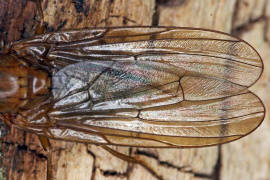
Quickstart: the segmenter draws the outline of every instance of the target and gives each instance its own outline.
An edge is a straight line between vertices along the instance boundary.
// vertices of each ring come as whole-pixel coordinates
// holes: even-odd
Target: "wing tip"
[[[264,65],[263,60],[261,56],[257,50],[248,42],[236,36],[232,35],[230,35],[237,39],[241,42],[242,42],[247,46],[253,50],[253,53],[257,56],[253,59],[257,59],[258,63],[255,65],[260,68],[260,74],[259,72],[257,78],[255,78],[255,81],[250,84],[250,86],[254,85],[261,77],[263,73],[264,69]]]

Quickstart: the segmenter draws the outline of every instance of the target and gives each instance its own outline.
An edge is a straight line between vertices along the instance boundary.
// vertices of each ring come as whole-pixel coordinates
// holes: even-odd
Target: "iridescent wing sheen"
[[[262,60],[256,51],[244,41],[223,33],[207,30],[187,28],[149,27],[134,27],[130,28],[107,28],[78,30],[47,34],[14,45],[13,47],[17,54],[26,54],[37,57],[46,57],[45,61],[52,65],[53,71],[52,86],[53,106],[48,114],[48,118],[57,125],[48,129],[51,138],[102,144],[111,144],[146,147],[188,147],[205,146],[228,142],[238,139],[246,135],[258,127],[264,118],[265,110],[261,100],[247,89],[260,77],[263,67]]]

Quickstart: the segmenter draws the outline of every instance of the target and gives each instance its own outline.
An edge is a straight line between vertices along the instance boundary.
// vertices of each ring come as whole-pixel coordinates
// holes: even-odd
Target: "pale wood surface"
[[[270,9],[270,0],[260,0],[256,1],[250,0],[205,0],[201,1],[195,0],[111,0],[63,0],[59,1],[49,0],[43,0],[44,17],[47,31],[54,31],[73,28],[78,28],[97,26],[121,26],[144,25],[185,26],[213,29],[231,33],[244,39],[257,49],[263,58],[265,66],[264,74],[260,81],[256,83],[252,90],[261,97],[265,104],[267,109],[270,109],[270,98],[268,90],[270,85],[270,27],[269,23]],[[270,179],[270,158],[269,154],[270,144],[269,113],[267,113],[265,121],[254,133],[238,141],[217,147],[194,149],[151,149],[120,147],[113,147],[118,151],[144,161],[148,163],[161,179],[167,179]],[[60,180],[70,179],[74,180],[97,179],[157,179],[150,172],[138,165],[129,163],[121,160],[95,145],[90,145],[52,141],[53,147],[53,159],[54,175]],[[41,180],[46,179],[46,154],[39,145],[37,136],[13,129],[8,130],[2,144],[2,151],[4,152],[3,165],[7,170],[9,179],[36,179]],[[24,38],[30,37],[34,34],[33,27],[38,23],[34,21],[36,13],[36,7],[34,2],[25,0],[8,0],[0,2],[0,26],[1,38],[8,42]]]

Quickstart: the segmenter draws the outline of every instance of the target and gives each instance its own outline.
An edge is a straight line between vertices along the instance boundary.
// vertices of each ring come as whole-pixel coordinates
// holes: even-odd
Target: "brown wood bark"
[[[264,59],[265,69],[262,79],[252,88],[263,100],[266,105],[267,111],[270,107],[270,97],[268,91],[270,84],[270,29],[269,25],[270,7],[270,0],[260,0],[256,1],[250,0],[206,0],[202,1],[194,0],[58,0],[43,0],[43,12],[47,32],[73,28],[79,29],[84,27],[103,26],[161,25],[168,26],[181,26],[198,27],[218,30],[231,33],[244,39],[254,46]],[[57,180],[75,179],[79,180],[92,179],[209,179],[270,179],[270,158],[268,151],[270,145],[269,116],[268,111],[265,121],[254,133],[238,141],[217,147],[194,149],[154,149],[119,147],[113,147],[118,151],[135,158],[147,162],[156,173],[154,175],[140,165],[129,163],[113,156],[98,146],[75,143],[68,143],[60,141],[52,141],[53,149],[53,172]],[[46,179],[46,172],[47,154],[42,149],[35,135],[5,126],[2,142],[2,151],[3,155],[2,166],[6,172],[4,176],[8,179],[28,180],[35,179],[42,180]],[[34,34],[34,28],[37,24],[36,4],[29,0],[6,0],[0,2],[0,29],[1,37],[6,43],[30,37]]]

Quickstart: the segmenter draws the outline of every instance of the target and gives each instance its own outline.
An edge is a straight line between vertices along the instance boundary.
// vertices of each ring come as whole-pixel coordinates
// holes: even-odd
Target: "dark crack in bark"
[[[127,168],[125,172],[122,172],[122,173],[115,170],[102,170],[101,168],[97,168],[102,172],[103,176],[110,178],[108,177],[114,178],[112,177],[125,178],[129,179],[130,175],[134,168],[134,164],[131,164],[129,163]]]
[[[138,149],[136,149],[135,154],[145,156],[156,160],[160,166],[176,169],[177,169],[177,171],[184,173],[192,174],[194,177],[205,178],[207,179],[218,180],[214,178],[214,173],[215,175],[216,168],[215,168],[213,173],[211,174],[204,173],[198,172],[193,171],[190,166],[177,166],[169,162],[165,161],[161,161],[159,158],[159,157],[152,153],[151,152]]]
[[[73,0],[71,1],[74,5],[77,13],[82,13],[84,10],[84,0]]]
[[[92,171],[92,175],[91,180],[94,180],[95,179],[96,169],[96,155],[91,151],[90,151],[88,147],[87,148],[87,153],[91,156],[93,157],[93,162]],[[87,144],[85,145],[87,146]]]
[[[119,172],[115,170],[103,170],[99,168],[99,169],[105,177],[115,176],[120,177],[122,178],[127,177],[127,171],[122,173]]]
[[[215,165],[213,170],[212,177],[213,180],[220,180],[221,178],[222,162],[222,146],[220,145],[218,146],[218,150],[217,154],[218,152],[218,157]]]
[[[250,20],[249,22],[235,28],[231,30],[231,34],[239,37],[244,33],[252,29],[252,27],[257,23],[261,23],[259,22],[265,21],[267,20],[266,16],[262,15],[264,16],[261,16],[253,20]]]
[[[189,1],[183,0],[156,0],[156,3],[160,5],[165,6],[171,7],[180,6]]]
[[[4,177],[2,178],[8,179],[12,179],[16,177],[10,177],[9,171],[11,170],[13,172],[17,173],[16,178],[17,178],[21,179],[23,174],[24,173],[28,173],[27,169],[30,167],[25,166],[25,162],[26,163],[24,158],[22,159],[26,154],[27,153],[31,154],[32,155],[30,156],[35,158],[30,160],[34,163],[34,166],[30,168],[34,168],[32,172],[32,174],[34,177],[34,179],[38,179],[37,176],[37,171],[38,167],[37,160],[39,160],[42,162],[47,163],[48,161],[48,157],[34,149],[32,149],[28,146],[24,144],[13,143],[13,142],[2,141],[1,144],[2,148],[1,152],[11,154],[7,156],[5,154],[4,156],[5,158],[10,157],[10,159],[5,160],[11,162],[8,166],[4,167],[2,166],[5,164],[1,164],[4,171]],[[9,150],[12,149],[12,151]]]
[[[264,38],[265,42],[267,42],[270,46],[270,23],[269,25],[270,21],[270,16],[269,18],[270,13],[269,15],[266,11],[268,10],[266,8],[268,7],[268,3],[270,3],[270,1],[266,1],[264,7],[265,22],[264,33]]]
[[[269,17],[266,16],[266,9],[268,1],[265,1],[264,7],[262,15],[254,19],[249,18],[249,21],[243,24],[236,27],[234,27],[234,22],[235,22],[237,18],[237,14],[239,11],[240,5],[240,1],[237,1],[235,5],[233,14],[232,19],[232,27],[231,34],[235,35],[236,36],[241,37],[242,34],[250,30],[254,27],[255,24],[263,22],[265,23],[264,32],[264,41],[268,43],[270,43],[270,40],[268,36],[267,38],[267,33],[269,29],[268,30]]]
[[[159,7],[158,0],[156,0],[155,3],[154,12],[152,16],[152,26],[158,26],[159,24],[159,16],[160,12],[159,11]]]
[[[96,164],[96,155],[91,150],[87,149],[87,153],[93,157],[93,164],[92,175],[91,180],[95,180],[95,176],[97,169],[99,169],[103,175],[103,176],[108,177],[116,177],[125,178],[125,176],[128,180],[130,175],[130,174],[132,171],[134,167],[134,164],[132,163],[126,162],[128,163],[128,167],[127,167],[125,172],[119,172],[116,170],[105,170],[100,167],[97,167]],[[129,148],[129,157],[131,153],[131,148]]]
[[[28,145],[22,144],[24,145],[18,144],[11,142],[2,141],[1,143],[6,145],[7,146],[15,146],[18,151],[30,152],[30,153],[35,155],[37,157],[42,159],[46,159],[47,161],[47,156],[46,156],[43,154],[38,152],[37,150],[31,149],[27,146]]]
[[[57,28],[57,31],[60,31],[67,23],[67,19],[66,19],[63,21],[61,20]]]

